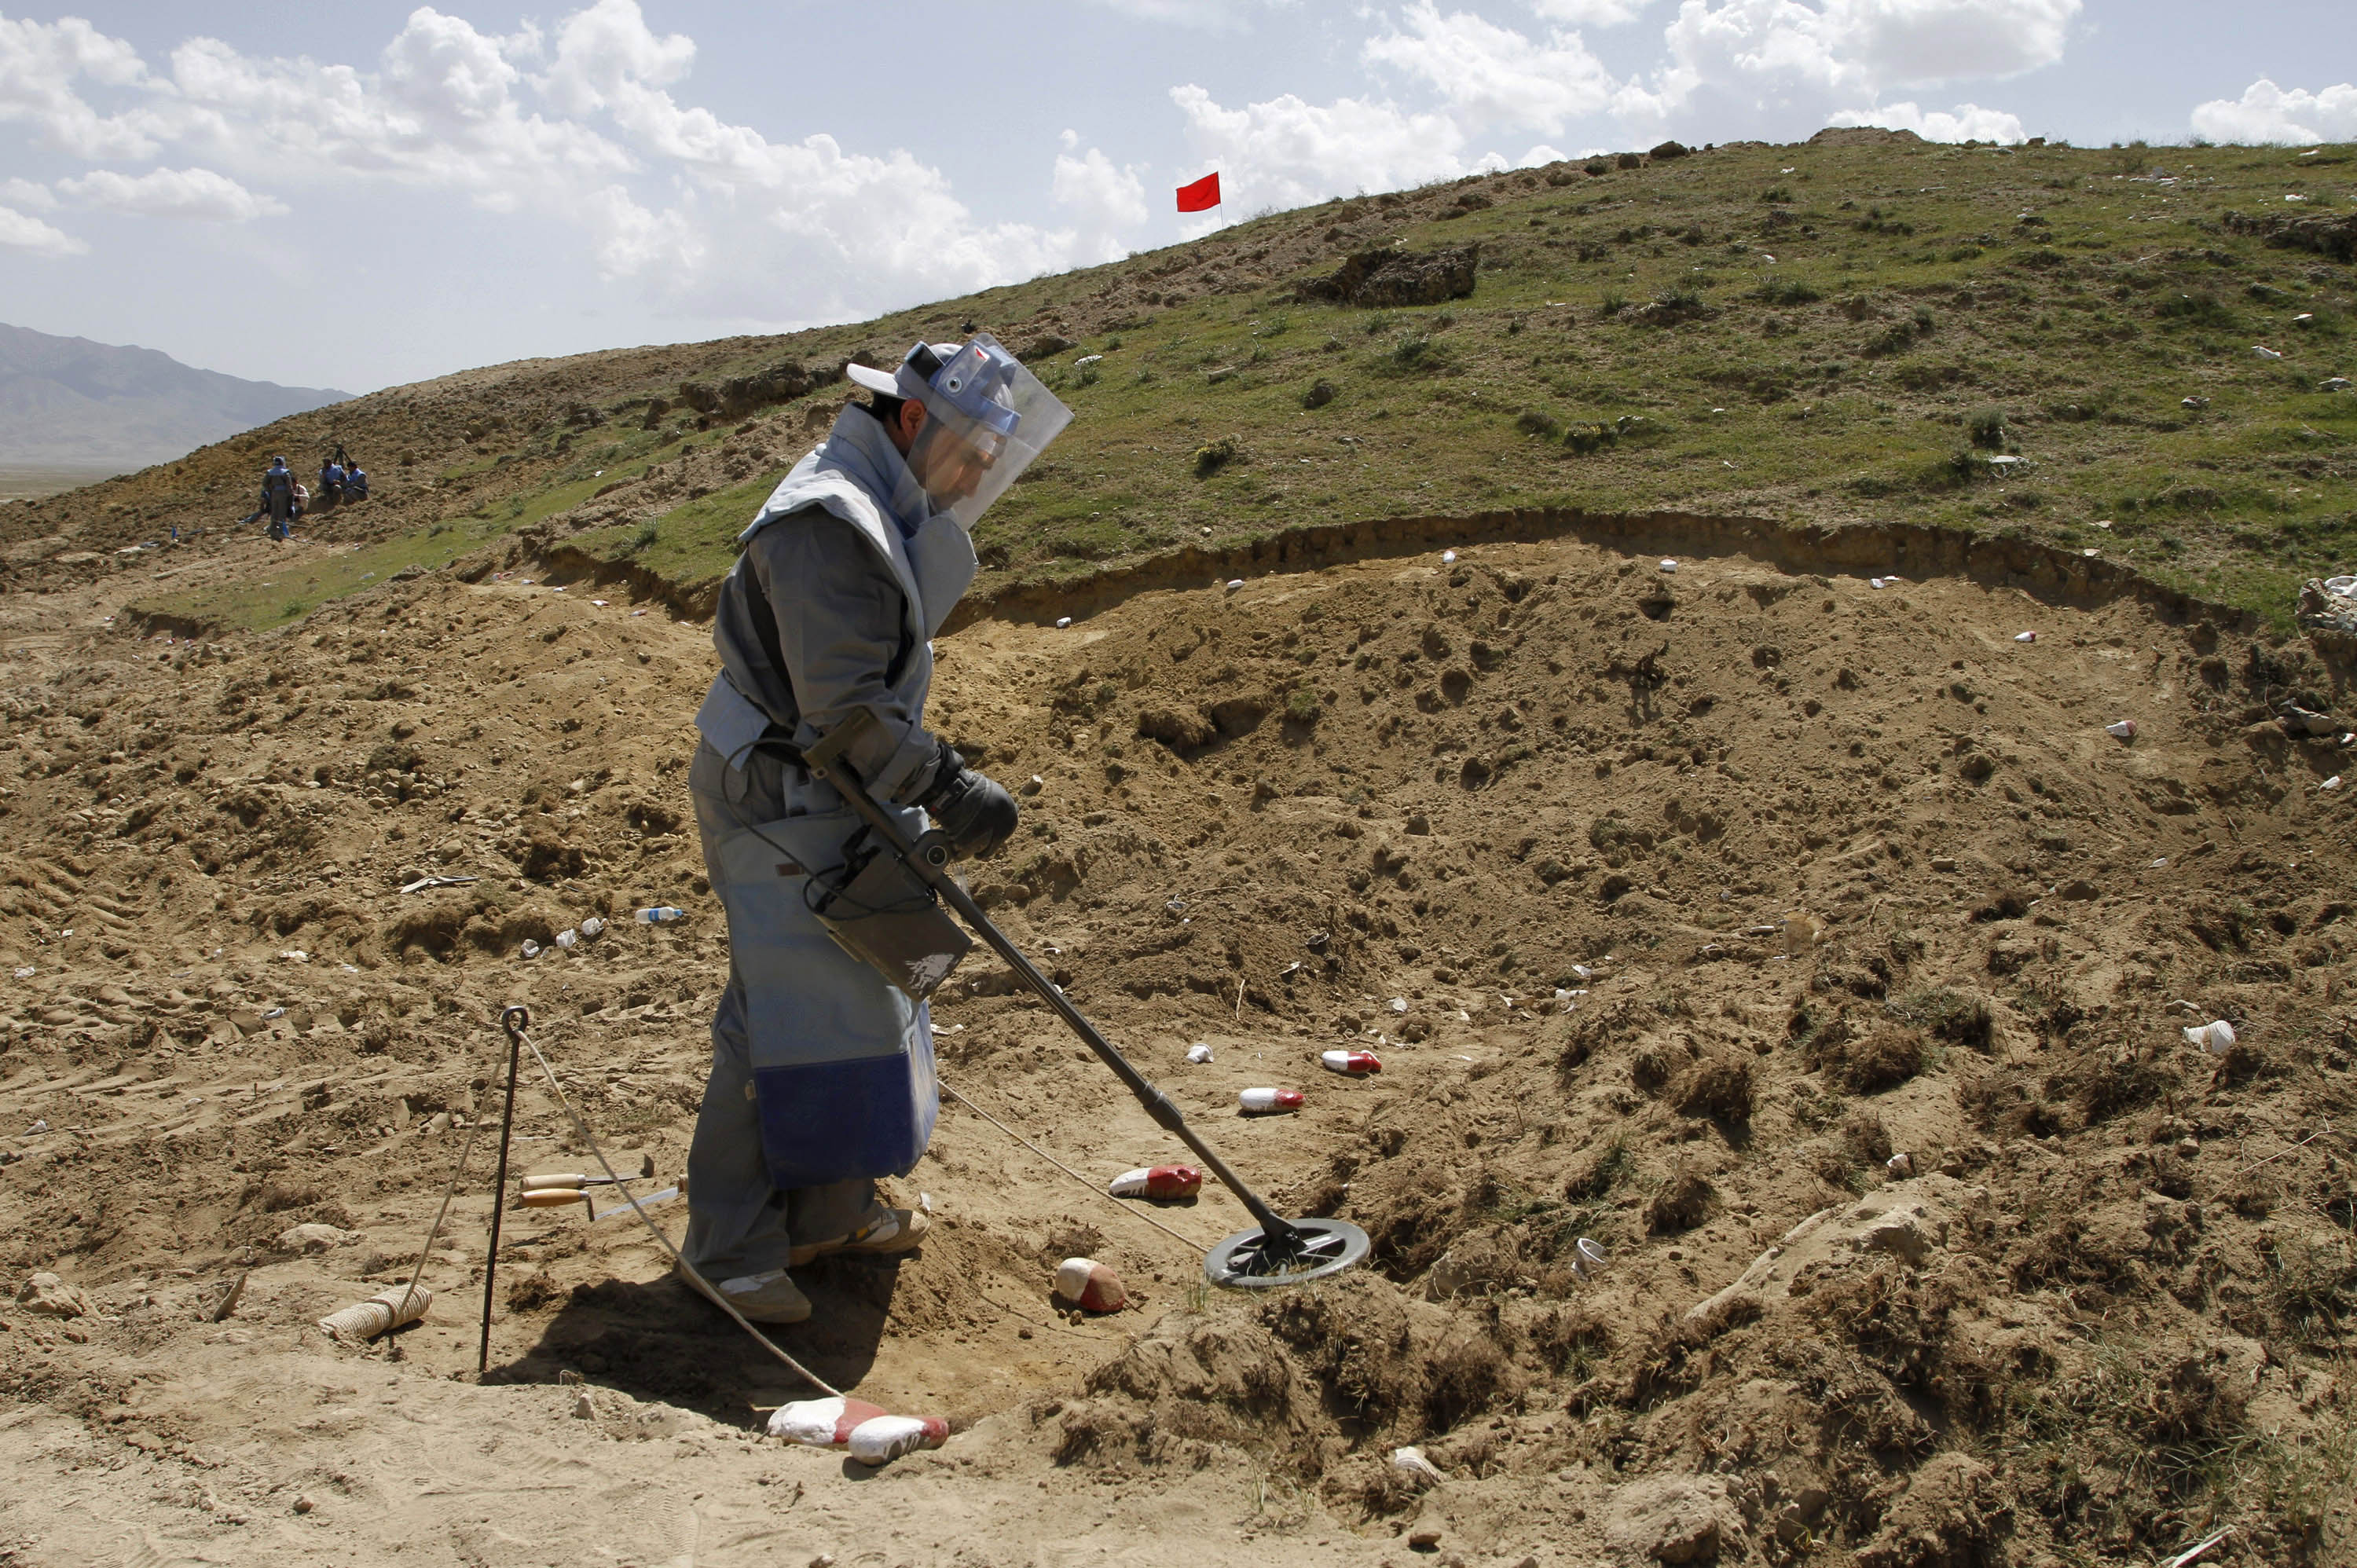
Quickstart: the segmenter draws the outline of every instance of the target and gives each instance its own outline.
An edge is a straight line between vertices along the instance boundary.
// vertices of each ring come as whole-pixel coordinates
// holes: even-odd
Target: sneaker
[[[752,1323],[791,1324],[804,1322],[813,1315],[812,1304],[782,1269],[718,1281],[712,1284],[677,1266],[673,1272],[683,1283],[716,1301],[724,1301]]]
[[[819,1256],[847,1251],[884,1254],[903,1252],[920,1246],[930,1226],[930,1218],[919,1210],[886,1208],[879,1203],[872,1207],[857,1229],[831,1241],[791,1248],[788,1266],[800,1268]]]

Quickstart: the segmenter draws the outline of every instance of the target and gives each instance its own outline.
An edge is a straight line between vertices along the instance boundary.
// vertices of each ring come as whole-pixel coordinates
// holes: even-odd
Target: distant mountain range
[[[336,390],[286,387],[188,367],[156,350],[113,346],[0,325],[0,465],[113,466],[125,469],[171,460],[200,446],[290,414],[348,400],[352,394]]]

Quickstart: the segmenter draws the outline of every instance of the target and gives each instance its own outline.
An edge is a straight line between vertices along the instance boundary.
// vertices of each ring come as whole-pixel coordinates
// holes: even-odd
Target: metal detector
[[[948,870],[952,848],[937,832],[914,840],[874,800],[844,754],[877,720],[863,708],[802,755],[810,773],[836,789],[893,858],[954,911],[1128,1088],[1156,1124],[1178,1137],[1246,1208],[1258,1226],[1231,1235],[1205,1256],[1205,1275],[1212,1284],[1239,1288],[1262,1288],[1301,1283],[1342,1271],[1365,1259],[1371,1244],[1362,1229],[1343,1220],[1324,1218],[1282,1219],[1187,1124],[1179,1109],[1114,1047],[994,924]],[[889,968],[886,978],[901,983]]]

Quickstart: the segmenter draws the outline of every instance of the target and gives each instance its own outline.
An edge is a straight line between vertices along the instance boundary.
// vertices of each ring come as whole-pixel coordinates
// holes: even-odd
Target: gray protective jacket
[[[706,852],[729,919],[733,976],[743,987],[764,1151],[778,1187],[789,1190],[862,1176],[905,1174],[923,1153],[938,1108],[928,1012],[834,943],[807,906],[813,875],[833,872],[860,824],[832,788],[788,769],[780,818],[744,821],[744,763],[765,738],[809,747],[856,708],[867,707],[882,723],[847,758],[878,800],[905,803],[931,788],[939,746],[921,722],[933,664],[930,640],[975,574],[976,559],[964,530],[946,512],[935,512],[880,424],[862,408],[845,408],[825,443],[794,467],[740,538],[744,550],[723,586],[714,628],[721,668],[696,718],[705,740],[727,766],[716,820],[733,823]],[[922,812],[903,804],[903,826],[912,836],[923,828]]]

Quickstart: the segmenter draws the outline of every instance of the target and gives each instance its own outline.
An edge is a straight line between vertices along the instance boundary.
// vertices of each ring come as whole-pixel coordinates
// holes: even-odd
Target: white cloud
[[[2297,88],[2287,91],[2264,78],[2248,86],[2240,99],[2205,102],[2192,112],[2192,130],[2210,140],[2225,143],[2307,145],[2357,140],[2357,84],[2342,83],[2313,92]]]
[[[1608,27],[1623,25],[1637,20],[1652,0],[1531,0],[1531,8],[1543,18],[1577,27]]]
[[[1248,28],[1254,12],[1288,7],[1294,0],[1093,0],[1100,6],[1139,20],[1168,23],[1221,32]]]
[[[79,94],[74,84],[81,77],[116,89],[150,87],[145,66],[131,44],[99,33],[87,22],[71,16],[52,25],[0,16],[0,121],[29,122],[42,144],[70,156],[91,160],[150,156],[158,146],[141,112],[103,116]]]
[[[1246,212],[1265,205],[1291,207],[1360,190],[1379,190],[1463,175],[1466,133],[1451,116],[1438,113],[1409,113],[1387,102],[1344,98],[1326,106],[1311,105],[1292,93],[1235,110],[1223,109],[1200,85],[1186,84],[1169,91],[1186,122],[1188,142],[1198,159],[1191,166],[1217,167],[1230,208]]]
[[[1550,145],[1540,144],[1530,148],[1515,165],[1516,167],[1536,167],[1566,160],[1568,155]]]
[[[1050,188],[1051,199],[1060,206],[1071,209],[1082,233],[1092,236],[1091,249],[1100,260],[1114,260],[1128,252],[1117,235],[1143,225],[1148,218],[1143,182],[1135,166],[1116,167],[1101,150],[1092,146],[1077,158],[1068,151],[1056,156]],[[1067,148],[1077,145],[1076,134],[1065,132]]]
[[[1835,126],[1868,126],[1910,131],[1929,141],[1949,143],[1977,140],[2013,144],[2025,140],[2024,125],[2015,114],[1968,103],[1957,105],[1953,113],[1923,112],[1915,102],[1906,102],[1864,110],[1838,112],[1828,122]]]
[[[1405,30],[1389,32],[1368,40],[1361,52],[1367,62],[1386,65],[1427,85],[1471,124],[1558,132],[1567,121],[1596,113],[1609,105],[1620,85],[1576,33],[1555,32],[1543,45],[1466,11],[1442,16],[1428,0],[1416,0],[1405,14]]]
[[[85,253],[89,248],[85,242],[59,230],[43,220],[6,206],[0,206],[0,248],[17,250],[42,256],[63,257]]]
[[[1615,107],[1633,120],[1658,123],[1706,92],[1753,112],[1772,112],[1788,120],[1868,106],[1889,90],[1971,79],[2008,77],[2060,61],[2083,0],[1824,0],[1817,6],[1791,0],[1683,0],[1677,16],[1664,30],[1669,59],[1656,73],[1651,90],[1625,93]]]
[[[13,177],[0,182],[0,201],[21,208],[54,209],[58,205],[56,197],[48,187],[39,183]]]
[[[857,152],[822,134],[782,143],[673,96],[696,62],[694,39],[651,29],[636,0],[593,0],[551,26],[501,36],[421,5],[368,67],[248,54],[217,38],[194,37],[170,51],[167,73],[152,73],[132,47],[70,20],[51,26],[0,20],[0,119],[29,121],[48,144],[92,162],[151,156],[168,148],[192,165],[130,176],[102,168],[57,185],[78,200],[133,214],[237,220],[285,210],[274,198],[257,194],[381,183],[462,197],[485,209],[566,225],[602,276],[636,280],[668,310],[773,324],[845,317],[1125,253],[1124,235],[1146,218],[1142,179],[1092,148],[1057,159],[1048,193],[1072,214],[1072,228],[978,222],[940,172],[904,150]],[[34,249],[76,242],[16,212],[9,243]],[[1173,7],[1205,21],[1257,8],[1239,4]],[[121,113],[102,112],[102,91],[137,95]]]
[[[103,169],[59,181],[59,189],[92,206],[133,215],[216,221],[246,221],[259,217],[285,215],[286,207],[273,198],[250,191],[237,182],[208,168],[158,168],[135,177]]]

